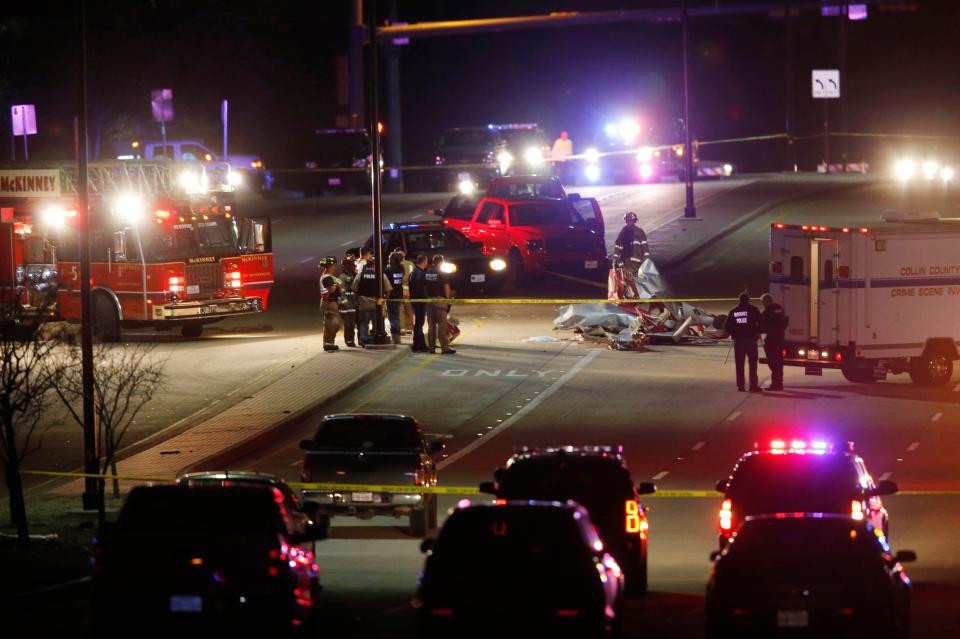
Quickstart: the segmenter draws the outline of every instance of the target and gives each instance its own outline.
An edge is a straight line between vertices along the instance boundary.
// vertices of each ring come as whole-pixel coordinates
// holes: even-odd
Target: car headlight
[[[943,166],[940,171],[940,177],[942,181],[946,183],[952,181],[955,175],[955,172],[953,168],[948,166]]]
[[[543,154],[541,150],[535,147],[529,147],[524,153],[524,158],[527,164],[534,166],[539,166],[544,160]]]
[[[923,177],[928,180],[934,180],[939,172],[940,166],[938,162],[931,160],[923,161],[922,168]]]
[[[644,163],[645,162],[649,162],[653,157],[653,149],[650,147],[642,147],[639,151],[637,157],[638,162]]]
[[[640,174],[643,179],[650,178],[653,174],[653,169],[652,165],[648,163],[645,163],[640,166]]]
[[[898,160],[894,166],[894,173],[898,179],[905,182],[911,179],[914,175],[916,171],[916,165],[914,161],[909,159]]]
[[[458,185],[458,190],[464,195],[471,195],[475,192],[476,186],[472,180],[465,179],[460,181]]]
[[[443,262],[440,266],[440,271],[446,274],[451,274],[456,272],[457,268],[455,264],[451,262]]]
[[[505,171],[509,168],[513,161],[513,155],[507,151],[501,151],[497,156],[497,161],[500,166],[501,171]]]
[[[723,172],[724,176],[731,176],[733,172],[733,166],[728,163],[723,165]]]
[[[585,168],[584,173],[587,180],[591,182],[599,182],[601,175],[600,167],[595,164],[590,164]]]
[[[586,161],[591,164],[596,164],[599,160],[599,151],[595,148],[588,148],[584,153],[584,157]]]
[[[504,271],[507,267],[507,262],[500,258],[496,258],[490,261],[490,266],[491,270],[496,271]]]

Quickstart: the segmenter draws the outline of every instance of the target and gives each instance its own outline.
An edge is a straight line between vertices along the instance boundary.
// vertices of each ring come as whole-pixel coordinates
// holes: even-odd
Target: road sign
[[[151,103],[153,120],[162,123],[172,121],[174,116],[172,89],[151,90]]]
[[[32,103],[23,105],[16,105],[11,107],[11,114],[14,136],[32,135],[37,134],[35,107]]]
[[[816,99],[834,99],[840,97],[840,74],[838,69],[829,69],[825,70],[812,70],[812,97]]]

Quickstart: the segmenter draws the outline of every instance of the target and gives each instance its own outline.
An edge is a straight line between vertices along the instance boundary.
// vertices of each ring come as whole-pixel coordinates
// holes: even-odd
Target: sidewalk
[[[273,383],[219,414],[187,430],[143,451],[121,460],[118,465],[118,474],[136,477],[174,477],[179,473],[201,465],[228,467],[232,461],[249,453],[283,430],[346,393],[366,383],[410,353],[409,347],[375,350],[344,349],[336,353],[321,353],[298,365]],[[83,491],[84,480],[74,480],[53,490],[61,494],[75,494]]]

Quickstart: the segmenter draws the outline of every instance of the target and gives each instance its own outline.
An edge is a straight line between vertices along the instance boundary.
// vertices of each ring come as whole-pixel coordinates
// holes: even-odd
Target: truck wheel
[[[642,596],[647,594],[648,588],[648,569],[645,557],[643,560],[639,561],[633,571],[626,574],[626,591],[630,594],[636,596]]]
[[[428,507],[411,510],[409,521],[409,534],[414,537],[423,537],[426,535],[428,528]]]
[[[203,331],[203,326],[202,322],[188,322],[181,327],[181,335],[186,338],[197,338],[201,336]]]
[[[876,381],[873,375],[872,369],[868,366],[845,366],[840,370],[846,380],[855,383],[871,384]]]
[[[508,259],[508,265],[511,281],[514,286],[519,286],[525,283],[527,279],[524,267],[524,263],[521,255],[518,250],[514,248],[509,252]]]
[[[910,360],[911,367],[909,373],[912,381],[918,386],[941,386],[945,384],[951,379],[953,372],[953,362],[950,356],[943,351],[932,350],[917,358]]]
[[[428,530],[436,530],[438,526],[438,498],[435,494],[430,496],[430,500],[427,509],[427,526]]]
[[[94,334],[102,343],[112,343],[119,342],[121,338],[121,331],[119,315],[114,303],[103,293],[94,295],[93,301],[94,321]]]

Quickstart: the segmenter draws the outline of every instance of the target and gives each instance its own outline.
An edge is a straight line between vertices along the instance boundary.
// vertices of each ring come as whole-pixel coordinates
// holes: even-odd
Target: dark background
[[[268,166],[297,166],[293,143],[312,128],[333,126],[337,113],[336,56],[347,51],[348,0],[292,1],[129,0],[123,3],[88,1],[89,96],[91,153],[114,158],[116,144],[159,136],[158,126],[150,121],[149,90],[172,87],[176,114],[167,136],[203,138],[214,150],[220,147],[219,103],[230,99],[232,151],[262,154]],[[562,128],[570,131],[578,151],[586,147],[606,120],[628,115],[658,122],[679,117],[681,104],[680,25],[676,23],[632,23],[421,39],[401,48],[401,85],[405,163],[428,162],[443,127],[511,121],[541,123],[551,140]],[[872,5],[867,21],[847,21],[846,130],[960,136],[957,108],[960,95],[960,2],[916,0],[913,11],[884,11]],[[691,22],[691,119],[696,138],[712,139],[784,132],[788,78],[783,18],[757,15],[700,17]],[[1,158],[10,157],[9,104],[36,103],[40,135],[30,137],[32,159],[56,159],[72,157],[77,69],[74,3],[39,1],[22,7],[7,6],[0,22],[0,120]],[[813,135],[822,129],[822,102],[810,99],[810,69],[838,67],[841,19],[807,11],[792,21],[794,54],[792,81],[795,134]],[[619,2],[565,1],[397,0],[398,19],[411,22],[498,16],[677,6],[676,0]],[[744,169],[779,169],[787,157],[781,141],[711,147],[702,156],[734,160]],[[851,161],[864,157],[876,163],[907,148],[953,157],[953,141],[892,140],[848,143]],[[799,143],[801,163],[818,160],[822,139]],[[841,104],[831,101],[832,129],[841,130]],[[739,0],[719,0],[720,7],[744,3]],[[713,0],[691,0],[691,5],[714,5]],[[389,0],[380,0],[381,14],[386,16]],[[387,136],[395,124],[387,119]]]

